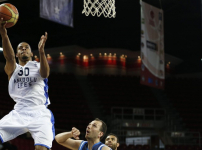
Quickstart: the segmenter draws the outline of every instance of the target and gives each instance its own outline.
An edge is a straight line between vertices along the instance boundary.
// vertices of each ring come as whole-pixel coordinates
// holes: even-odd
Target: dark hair
[[[17,45],[16,52],[18,51],[18,46],[22,43],[27,43],[29,46],[31,51],[31,46],[26,42],[21,42]]]
[[[107,130],[107,126],[106,123],[98,118],[96,118],[95,121],[100,121],[102,124],[101,128],[100,126],[100,131],[104,132],[103,133],[103,136],[100,137],[101,140],[105,135]]]
[[[109,133],[107,136],[107,137],[111,135],[116,137],[117,139],[117,143],[119,143],[119,139],[117,135],[113,133]]]

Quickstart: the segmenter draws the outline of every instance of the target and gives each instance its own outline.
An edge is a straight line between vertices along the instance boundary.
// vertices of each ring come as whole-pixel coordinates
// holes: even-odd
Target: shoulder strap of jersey
[[[87,142],[88,141],[82,141],[78,150],[82,150],[84,146]]]
[[[99,146],[98,150],[102,150],[102,147],[106,146],[109,147],[107,145],[103,144]],[[110,150],[112,150],[111,147]]]

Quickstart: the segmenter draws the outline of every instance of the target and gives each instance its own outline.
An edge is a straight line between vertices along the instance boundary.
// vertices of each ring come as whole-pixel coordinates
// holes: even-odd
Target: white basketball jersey
[[[18,65],[16,62],[16,68],[11,77],[9,81],[9,93],[11,97],[16,103],[14,107],[14,109],[21,109],[24,107],[31,107],[35,106],[44,105],[46,106],[50,104],[49,98],[48,95],[48,86],[47,84],[48,80],[46,77],[45,79],[41,77],[40,72],[40,63],[39,63],[35,61],[30,61],[25,65],[24,66]]]

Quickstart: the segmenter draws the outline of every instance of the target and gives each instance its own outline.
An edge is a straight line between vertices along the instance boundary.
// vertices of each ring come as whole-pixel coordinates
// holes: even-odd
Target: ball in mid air
[[[7,21],[6,28],[9,28],[13,26],[17,23],[19,17],[19,13],[16,7],[13,5],[9,3],[4,3],[0,5],[0,18],[3,18],[4,23],[5,22]]]

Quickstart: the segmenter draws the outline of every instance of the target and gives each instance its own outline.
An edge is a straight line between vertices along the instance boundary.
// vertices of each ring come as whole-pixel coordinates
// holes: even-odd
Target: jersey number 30
[[[25,67],[24,70],[24,76],[28,76],[29,74],[29,68],[27,67]],[[23,70],[20,70],[18,74],[20,76],[22,76],[23,74]]]

